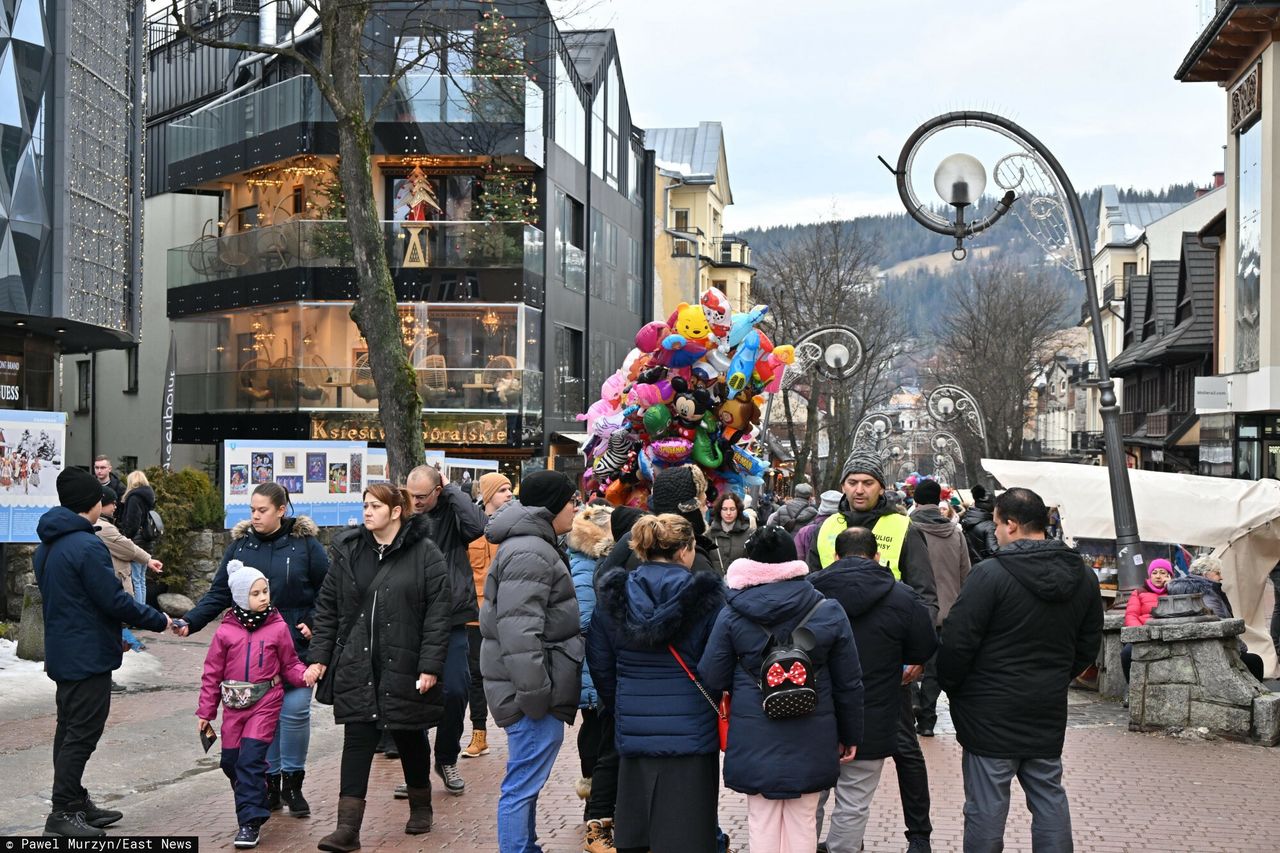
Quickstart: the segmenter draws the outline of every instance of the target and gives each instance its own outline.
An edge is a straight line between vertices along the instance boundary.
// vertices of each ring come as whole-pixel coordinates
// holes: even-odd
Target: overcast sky
[[[978,108],[999,112],[1021,123],[1054,151],[1080,191],[1105,183],[1151,189],[1186,180],[1206,184],[1222,162],[1225,133],[1225,93],[1213,83],[1177,83],[1172,76],[1198,33],[1200,0],[896,0],[734,0],[571,0],[580,8],[567,25],[616,29],[633,120],[642,127],[693,126],[704,119],[723,122],[734,205],[726,212],[726,229],[799,222],[900,209],[891,175],[875,160],[878,153],[893,163],[906,136],[927,117],[953,109]]]

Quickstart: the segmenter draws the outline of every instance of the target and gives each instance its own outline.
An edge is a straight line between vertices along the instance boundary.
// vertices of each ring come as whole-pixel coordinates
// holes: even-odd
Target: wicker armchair
[[[492,402],[504,407],[512,407],[520,401],[522,390],[521,382],[514,357],[507,355],[490,357],[483,374],[484,384],[490,386],[489,394]]]
[[[269,362],[265,359],[255,358],[246,363],[238,371],[238,392],[240,403],[247,408],[251,408],[257,403],[267,403],[274,395],[272,373]]]
[[[443,355],[432,354],[423,356],[415,365],[418,376],[419,391],[426,405],[438,405],[451,396],[456,396],[457,390],[449,386],[449,381],[447,363]]]
[[[365,401],[376,401],[378,397],[377,387],[374,381],[367,353],[358,357],[354,367],[351,387],[354,393]]]

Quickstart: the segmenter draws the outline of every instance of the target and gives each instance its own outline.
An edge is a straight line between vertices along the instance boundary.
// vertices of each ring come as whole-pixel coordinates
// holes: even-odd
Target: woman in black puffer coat
[[[345,726],[336,830],[318,843],[321,850],[346,852],[358,848],[370,768],[382,728],[391,731],[401,756],[410,807],[408,835],[429,832],[432,818],[428,744],[423,730],[437,724],[443,713],[443,694],[439,681],[446,654],[452,605],[449,575],[443,555],[429,539],[426,516],[407,517],[408,495],[390,485],[376,484],[364,489],[364,527],[341,533],[331,545],[331,565],[317,600],[307,679],[333,678],[334,721]]]

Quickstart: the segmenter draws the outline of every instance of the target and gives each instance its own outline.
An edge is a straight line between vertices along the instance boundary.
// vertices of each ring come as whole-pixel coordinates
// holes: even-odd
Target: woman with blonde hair
[[[690,521],[680,515],[664,514],[639,518],[631,530],[631,547],[641,562],[634,570],[615,569],[602,576],[588,639],[588,663],[602,706],[613,711],[616,747],[620,758],[612,842],[618,851],[647,850],[657,853],[713,853],[717,847],[716,817],[719,780],[718,714],[693,678],[715,620],[724,603],[724,586],[717,573],[690,571],[696,554],[695,531]]]
[[[118,530],[144,550],[150,553],[154,551],[156,543],[148,534],[149,527],[148,520],[150,513],[156,506],[156,496],[144,471],[136,470],[128,474],[126,481],[126,491],[120,503]],[[132,562],[131,567],[131,579],[135,600],[143,604],[147,603],[146,563]]]

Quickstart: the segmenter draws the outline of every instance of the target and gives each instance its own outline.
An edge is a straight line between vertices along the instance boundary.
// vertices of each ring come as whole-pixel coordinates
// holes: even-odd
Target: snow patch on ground
[[[44,662],[22,660],[17,655],[15,642],[0,638],[0,709],[19,704],[34,698],[53,697],[57,685],[44,673]],[[165,684],[161,660],[148,653],[128,652],[124,655],[121,668],[115,671],[113,678],[116,682],[130,688],[156,687]]]

